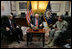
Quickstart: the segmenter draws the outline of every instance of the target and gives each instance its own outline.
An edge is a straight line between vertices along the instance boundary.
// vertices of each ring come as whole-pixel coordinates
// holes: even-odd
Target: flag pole
[[[27,11],[29,7],[29,1],[27,1]],[[27,22],[28,26],[29,26],[28,20]],[[27,21],[27,16],[26,19]]]
[[[48,24],[45,18],[45,16],[43,16],[44,19],[47,24],[47,27],[48,25]],[[50,27],[48,27],[48,28],[49,28]]]
[[[29,3],[28,10],[30,7],[29,8],[31,1],[29,1]],[[30,17],[30,10],[29,12],[29,19]],[[28,25],[29,27],[29,22]],[[30,21],[31,21],[31,20],[30,19]]]
[[[45,16],[43,16],[45,21],[46,21],[47,25],[48,26],[47,20],[46,20]],[[50,2],[49,0],[48,4]],[[49,28],[50,27],[48,27],[48,28]]]

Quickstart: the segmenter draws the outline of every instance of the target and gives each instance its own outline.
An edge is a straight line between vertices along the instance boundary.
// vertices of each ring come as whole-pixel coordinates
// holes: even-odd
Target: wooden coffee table
[[[30,28],[30,29],[27,30],[27,45],[28,47],[29,38],[33,38],[33,36],[31,37],[28,36],[32,35],[42,35],[42,39],[43,45],[44,48],[45,36],[45,29],[38,29],[38,31],[32,31],[34,30]]]

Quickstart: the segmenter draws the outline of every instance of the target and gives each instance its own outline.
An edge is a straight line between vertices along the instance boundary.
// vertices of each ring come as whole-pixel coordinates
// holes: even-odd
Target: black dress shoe
[[[20,41],[16,41],[19,43],[20,43]]]

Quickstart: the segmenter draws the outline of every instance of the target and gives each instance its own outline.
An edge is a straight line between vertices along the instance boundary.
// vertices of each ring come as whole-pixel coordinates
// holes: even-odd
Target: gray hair
[[[13,17],[10,13],[8,16],[8,18]]]
[[[51,12],[49,11],[46,13],[51,14]]]

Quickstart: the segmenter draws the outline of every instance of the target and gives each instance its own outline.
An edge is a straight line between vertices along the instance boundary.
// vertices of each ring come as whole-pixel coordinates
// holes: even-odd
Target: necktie
[[[36,26],[38,26],[38,19],[36,19]]]
[[[12,21],[11,20],[11,25],[13,29],[14,27],[14,25]]]

